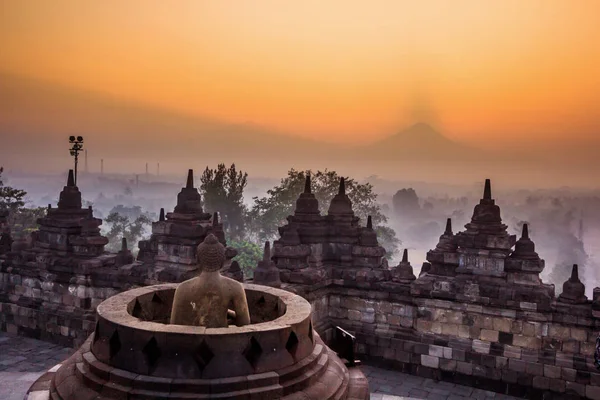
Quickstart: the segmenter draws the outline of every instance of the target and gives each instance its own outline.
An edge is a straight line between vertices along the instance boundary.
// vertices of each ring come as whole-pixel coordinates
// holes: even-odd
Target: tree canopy
[[[341,177],[334,171],[298,171],[292,168],[286,177],[282,179],[280,184],[267,192],[267,196],[262,198],[254,198],[255,204],[248,214],[249,230],[253,238],[260,243],[277,237],[277,227],[285,225],[287,216],[293,214],[296,200],[303,191],[307,173],[311,173],[312,191],[319,202],[321,214],[326,214],[331,201],[338,192]],[[365,225],[368,216],[372,216],[372,221],[382,245],[387,249],[389,259],[394,255],[400,242],[392,229],[384,225],[387,221],[387,217],[382,213],[380,204],[377,203],[377,194],[373,192],[373,186],[368,183],[362,183],[350,178],[345,178],[346,193],[352,202],[355,213]]]
[[[10,215],[8,220],[11,227],[11,233],[14,239],[18,239],[26,237],[39,228],[37,220],[46,216],[47,212],[47,207],[38,207],[28,208],[24,207]]]
[[[150,219],[155,219],[156,215],[155,213],[149,213],[143,211],[141,206],[125,206],[121,204],[113,207],[109,212],[109,214],[116,213],[122,216],[127,216],[130,220],[134,220],[140,216],[144,215]]]
[[[13,188],[9,186],[5,186],[2,180],[2,174],[4,171],[3,167],[0,167],[0,210],[7,211],[11,213],[15,213],[24,207],[25,203],[24,199],[27,194],[27,192],[23,190]]]
[[[234,163],[228,169],[224,164],[220,164],[214,169],[206,168],[201,177],[201,193],[203,197],[205,211],[210,213],[219,212],[227,235],[231,238],[238,240],[244,237],[245,229],[245,221],[246,208],[243,202],[243,193],[247,183],[248,174],[242,171],[237,170]]]
[[[398,190],[394,195],[392,201],[394,211],[398,216],[415,215],[413,214],[420,211],[419,199],[414,189],[411,188]]]
[[[238,251],[238,255],[234,258],[239,264],[246,278],[252,278],[255,269],[258,263],[262,259],[263,253],[263,248],[259,245],[255,243],[247,241],[229,241],[228,245]]]
[[[147,215],[143,214],[134,219],[116,212],[111,212],[104,221],[111,226],[105,237],[109,238],[109,243],[107,246],[107,250],[115,252],[120,250],[121,246],[121,239],[125,238],[130,246],[137,246],[138,241],[143,237],[147,226],[151,225],[151,220]]]
[[[7,224],[10,229],[12,237],[16,239],[23,238],[38,228],[37,219],[46,216],[46,208],[42,207],[34,207],[30,208],[26,207],[25,197],[28,193],[23,190],[4,185],[2,178],[3,168],[0,166],[0,211],[8,212]]]

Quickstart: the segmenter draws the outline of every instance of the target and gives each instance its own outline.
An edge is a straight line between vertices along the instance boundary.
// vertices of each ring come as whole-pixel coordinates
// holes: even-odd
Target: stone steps
[[[313,364],[308,368],[304,369],[301,375],[291,379],[287,376],[280,376],[280,383],[283,388],[283,394],[286,395],[302,391],[316,383],[326,370],[329,363],[329,355],[324,351],[319,357],[318,362]]]

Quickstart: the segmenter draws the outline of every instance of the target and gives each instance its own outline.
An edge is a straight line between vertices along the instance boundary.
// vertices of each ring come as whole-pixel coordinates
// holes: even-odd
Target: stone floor
[[[369,380],[369,385],[371,392],[371,400],[415,400],[419,399],[438,400],[488,399],[492,400],[502,400],[517,399],[517,398],[483,390],[445,382],[436,381],[380,368],[364,365],[361,368]]]
[[[4,333],[0,333],[0,399],[5,400],[23,400],[24,396],[28,389],[35,380],[48,370],[68,357],[74,350],[69,349],[37,340],[15,336],[10,336]]]
[[[23,400],[28,389],[35,380],[49,369],[67,358],[73,350],[37,340],[0,333],[0,400]],[[369,380],[372,400],[416,400],[420,399],[437,400],[459,400],[471,398],[480,399],[499,399],[503,400],[515,398],[468,387],[430,380],[370,366],[362,366],[363,371]]]

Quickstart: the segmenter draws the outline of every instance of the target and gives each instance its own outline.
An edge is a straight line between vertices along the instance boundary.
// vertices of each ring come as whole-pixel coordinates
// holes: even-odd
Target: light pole
[[[70,155],[74,157],[74,177],[75,185],[77,185],[77,175],[78,157],[79,153],[83,148],[83,137],[81,136],[70,136],[69,139],[69,143],[73,145],[72,146],[70,150]]]

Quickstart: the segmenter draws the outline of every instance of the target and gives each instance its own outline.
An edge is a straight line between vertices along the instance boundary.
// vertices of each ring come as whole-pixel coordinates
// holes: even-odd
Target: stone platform
[[[280,238],[265,247],[265,255],[257,269],[254,284],[277,287],[305,298],[312,307],[312,327],[325,343],[333,343],[337,326],[356,337],[356,357],[368,363],[380,363],[391,369],[416,375],[422,379],[441,380],[507,394],[547,400],[550,395],[557,399],[580,398],[600,400],[600,372],[594,364],[595,343],[600,327],[600,288],[594,288],[592,299],[585,297],[585,287],[574,264],[570,278],[562,284],[562,292],[556,297],[556,288],[539,278],[546,264],[537,252],[526,223],[518,240],[501,218],[500,208],[492,196],[491,182],[486,179],[482,199],[476,204],[471,221],[455,234],[450,219],[417,278],[406,251],[399,265],[388,266],[371,218],[362,224],[355,215],[343,179],[326,215],[322,215],[308,177],[304,192],[298,198],[295,211],[279,229]],[[105,299],[132,288],[182,280],[192,271],[189,251],[210,231],[226,245],[218,218],[201,212],[201,201],[190,174],[173,213],[161,213],[150,241],[140,243],[140,255],[135,263],[125,245],[119,254],[97,254],[100,241],[92,211],[80,209],[81,195],[70,180],[61,194],[58,209],[40,222],[40,232],[32,235],[32,248],[15,247],[0,256],[0,331],[40,338],[64,345],[80,346],[95,330],[95,308]],[[152,362],[163,348],[159,339],[152,341],[145,337],[140,351]],[[241,271],[232,266],[221,271],[243,282]],[[293,353],[298,338],[283,337]],[[131,312],[144,316],[146,300]],[[248,355],[251,361],[257,352],[250,346]],[[73,246],[61,247],[66,236]],[[135,353],[142,364],[147,359]]]
[[[244,284],[251,321],[250,325],[215,328],[167,324],[177,284],[163,284],[130,290],[112,297],[97,307],[97,321],[95,331],[81,347],[59,367],[38,379],[32,386],[30,393],[49,391],[50,398],[57,400],[142,399],[146,400],[179,399],[210,399],[214,398],[244,400],[260,399],[315,400],[366,400],[369,396],[368,383],[360,369],[346,367],[336,354],[326,346],[312,326],[311,306],[305,299],[292,293],[264,286]]]
[[[28,389],[32,383],[51,369],[55,371],[61,363],[73,353],[74,349],[68,348],[34,339],[0,333],[0,399],[7,400],[23,400]],[[371,392],[371,400],[398,400],[403,399],[428,400],[459,400],[471,398],[484,400],[489,399],[507,400],[516,398],[478,389],[443,382],[439,382],[376,367],[365,365],[360,368],[369,380]],[[44,390],[40,390],[36,395],[43,400]]]

